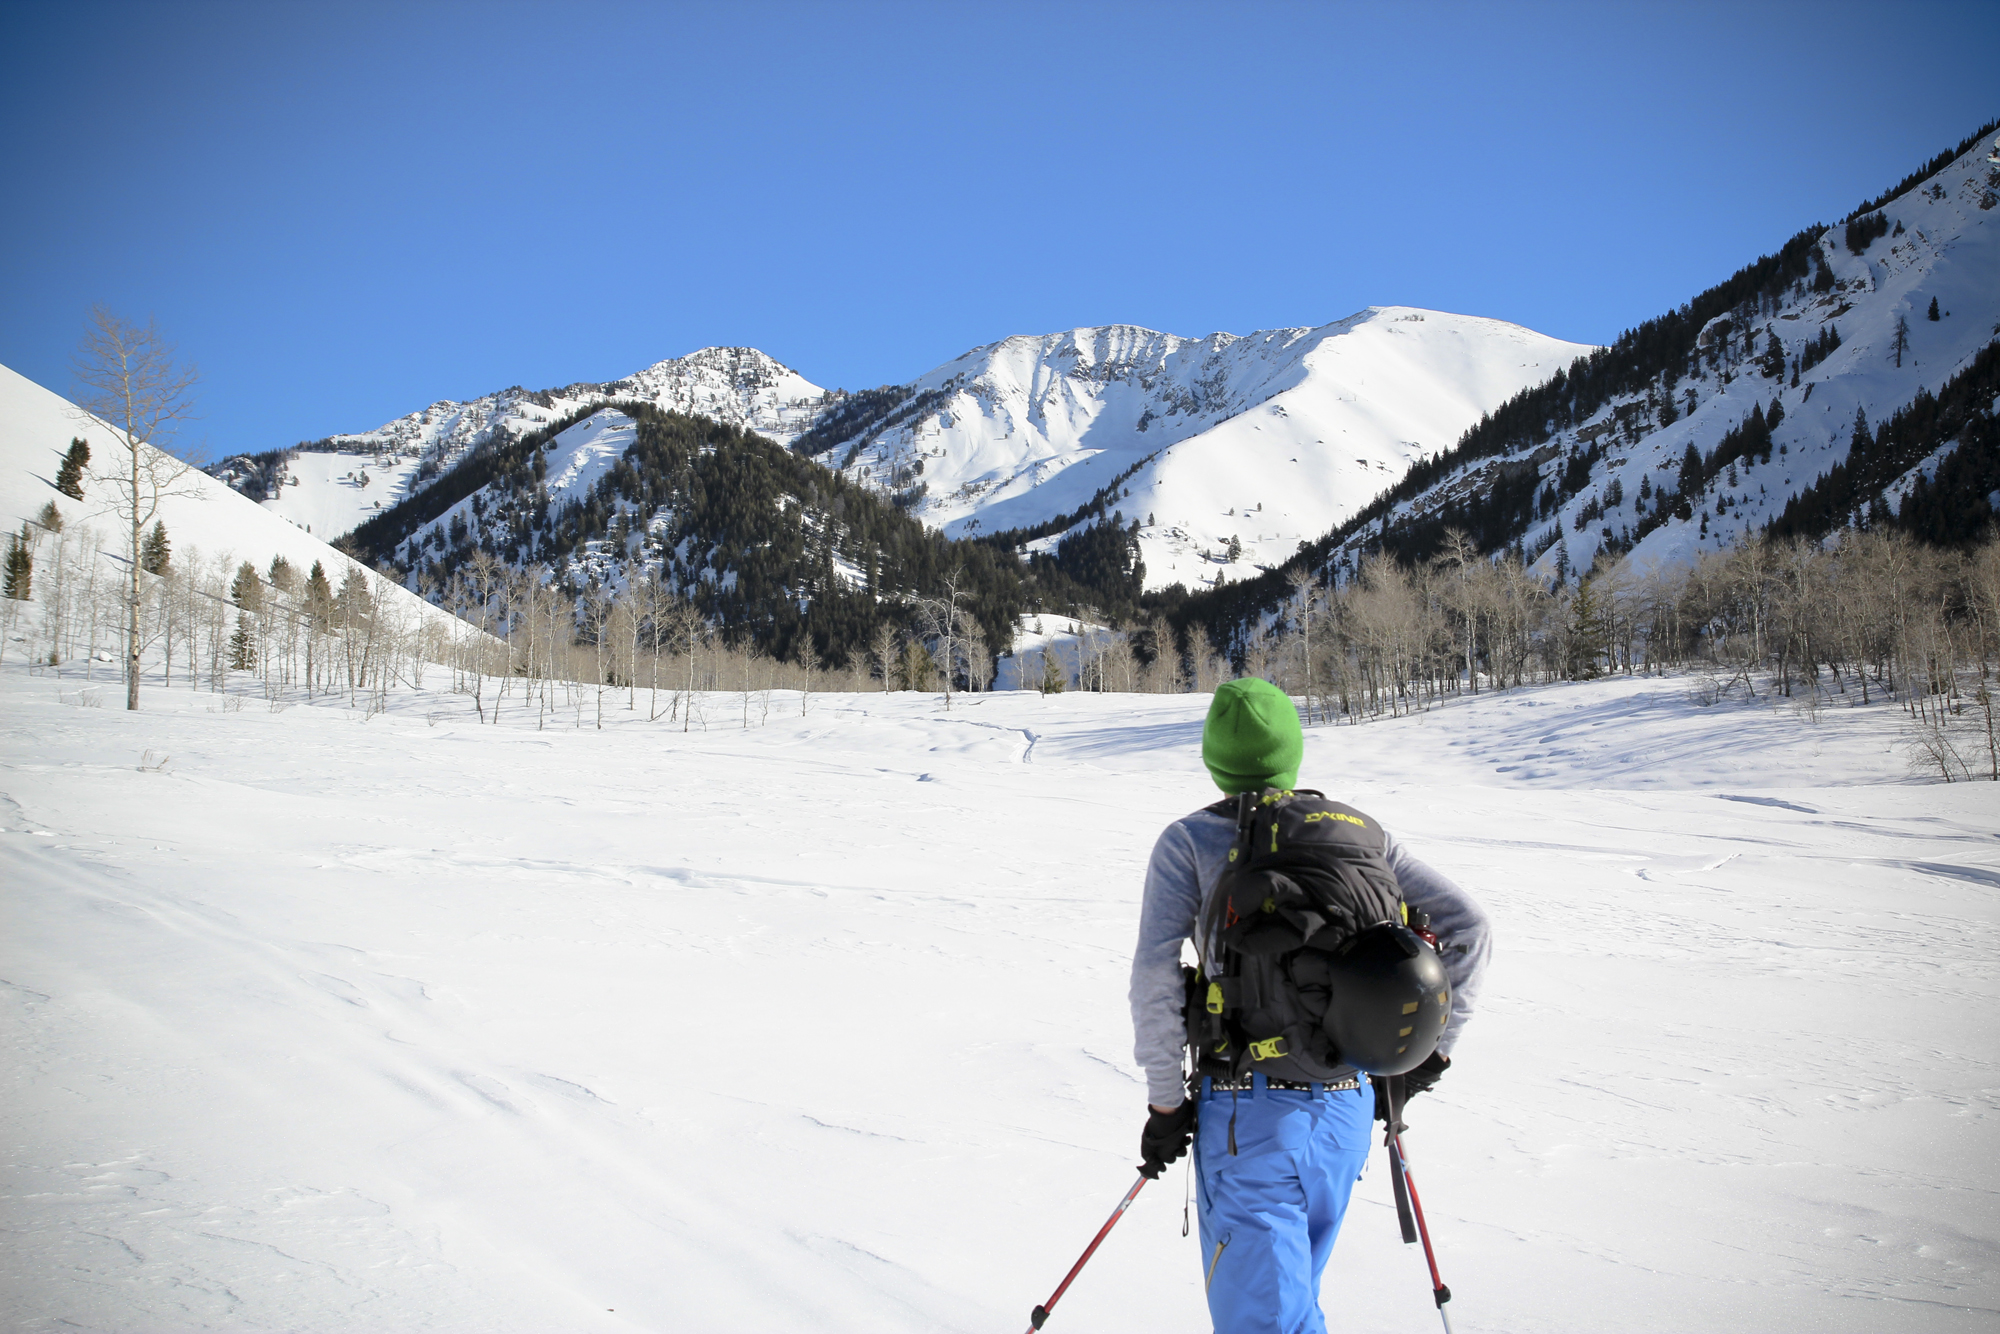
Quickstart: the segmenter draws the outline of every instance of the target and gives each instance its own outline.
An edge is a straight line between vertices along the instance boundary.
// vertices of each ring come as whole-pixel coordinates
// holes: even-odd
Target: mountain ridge
[[[425,489],[480,450],[539,431],[589,408],[634,400],[748,429],[823,461],[954,539],[1033,530],[1022,550],[1052,552],[1066,529],[1051,522],[1091,504],[1114,476],[1129,495],[1150,585],[1226,583],[1277,561],[1360,505],[1416,459],[1440,450],[1483,409],[1588,349],[1507,322],[1406,307],[1371,307],[1323,325],[1191,337],[1125,323],[1010,336],[976,347],[906,383],[853,393],[822,389],[756,348],[705,348],[611,381],[533,392],[514,387],[464,402],[442,400],[371,431],[333,435],[303,448],[359,455],[338,479],[319,470],[308,483],[353,486],[372,458],[382,509]],[[229,460],[215,470],[299,522],[335,512],[316,497],[288,492],[272,466],[247,457]],[[1305,470],[1312,478],[1282,477],[1283,495],[1262,496],[1230,460],[1249,455],[1260,469]],[[1429,364],[1392,345],[1430,342]],[[1239,505],[1210,503],[1231,485],[1244,494]],[[368,517],[352,497],[344,512]]]
[[[1446,549],[1448,532],[1463,531],[1482,554],[1511,549],[1545,580],[1575,580],[1604,558],[1628,557],[1637,570],[1690,561],[1777,524],[1788,505],[1848,460],[1858,413],[1880,424],[1926,395],[1944,395],[2000,332],[2000,143],[1989,124],[1836,227],[1815,224],[1721,282],[1521,393],[1482,418],[1444,456],[1416,462],[1405,476],[1280,567],[1243,584],[1197,595],[1179,614],[1221,641],[1238,642],[1287,603],[1290,577],[1301,569],[1322,580],[1350,580],[1373,554],[1419,563]],[[1859,507],[1909,494],[1915,481],[1907,473],[1859,498]],[[2000,505],[1975,497],[1971,506],[1989,517]],[[1958,446],[1938,440],[1940,457]]]

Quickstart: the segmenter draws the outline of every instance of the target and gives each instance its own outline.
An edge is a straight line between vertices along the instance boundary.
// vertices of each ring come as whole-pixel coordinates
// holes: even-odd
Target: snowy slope
[[[93,471],[114,468],[121,449],[109,427],[84,417],[66,400],[4,367],[0,367],[0,522],[14,528],[54,500],[69,526],[87,525],[96,532],[101,551],[121,563],[129,543],[112,508],[109,486],[86,479],[84,501],[74,501],[54,490],[53,478],[72,437],[82,436],[91,445]],[[197,469],[190,469],[162,502],[159,517],[168,530],[176,563],[228,554],[232,563],[247,560],[263,571],[275,555],[283,555],[302,573],[321,561],[336,587],[344,570],[355,563],[321,539]],[[450,617],[398,588],[393,594],[413,612],[442,621]]]
[[[319,536],[332,537],[347,533],[373,513],[389,507],[413,491],[418,481],[419,463],[413,455],[347,450],[299,450],[284,464],[284,483],[279,494],[261,502],[265,508]]]
[[[498,432],[525,435],[592,405],[618,400],[637,400],[738,425],[785,444],[805,429],[828,395],[787,367],[755,349],[711,347],[653,365],[620,380],[532,392],[514,387],[465,402],[443,400],[370,431],[332,436],[320,443],[337,448],[338,465],[315,464],[312,453],[300,451],[289,465],[299,483],[265,504],[300,523],[313,522],[315,532],[337,537],[382,508],[428,484]],[[361,494],[344,475],[368,466],[372,486]],[[347,526],[328,530],[320,525],[343,520]],[[393,486],[374,493],[377,480]]]
[[[912,511],[955,537],[1029,526],[1071,512],[1120,475],[1131,472],[1112,508],[1148,524],[1140,534],[1149,587],[1223,581],[1288,558],[1302,538],[1318,536],[1400,478],[1412,461],[1450,446],[1480,414],[1591,350],[1500,321],[1399,307],[1376,307],[1323,327],[1188,339],[1124,325],[1010,339],[971,351],[914,382],[914,390],[944,395],[934,409],[844,447],[837,456],[851,475],[894,490],[920,481],[926,491]],[[1221,554],[1233,536],[1242,552],[1233,565]]]
[[[145,715],[63,707],[66,682],[0,666],[0,1027],[15,1059],[0,1108],[8,1250],[0,1285],[10,1329],[1014,1331],[1057,1282],[1131,1180],[1145,1088],[1131,1060],[1125,993],[1142,863],[1160,825],[1213,798],[1196,757],[1204,697],[990,696],[849,695],[785,700],[767,728],[681,733],[614,708],[607,731],[475,725],[463,697],[409,694],[365,728],[338,706],[210,711],[179,692]],[[1993,786],[1910,784],[1893,749],[1897,706],[1827,710],[1816,727],[1785,710],[1690,706],[1682,681],[1618,680],[1485,696],[1412,718],[1311,734],[1304,769],[1381,819],[1489,906],[1498,944],[1482,1005],[1441,1088],[1412,1106],[1407,1141],[1462,1332],[1980,1330],[2000,1305],[1996,1069],[2000,942]],[[1179,1169],[1143,1192],[1055,1313],[1062,1330],[1207,1330]],[[1336,1329],[1436,1330],[1420,1251],[1400,1245],[1379,1150],[1336,1250],[1325,1293]],[[145,749],[174,756],[166,771],[138,771]]]
[[[1710,519],[1670,520],[1641,539],[1631,555],[1639,567],[1688,562],[1698,551],[1727,545],[1782,514],[1786,501],[1846,457],[1858,408],[1877,425],[1925,389],[1935,392],[2000,334],[2000,138],[1971,148],[1920,186],[1879,210],[1903,232],[1877,238],[1859,256],[1849,252],[1840,225],[1827,230],[1818,249],[1838,284],[1824,293],[1799,285],[1749,317],[1760,351],[1774,331],[1792,359],[1830,325],[1837,330],[1841,346],[1791,386],[1788,378],[1767,378],[1754,363],[1728,358],[1721,368],[1675,386],[1677,406],[1691,387],[1698,397],[1695,410],[1662,427],[1646,394],[1623,395],[1529,455],[1475,462],[1396,510],[1400,518],[1484,485],[1490,470],[1530,462],[1552,482],[1570,454],[1592,439],[1606,443],[1609,453],[1580,492],[1524,536],[1542,574],[1552,574],[1561,558],[1573,570],[1587,570],[1606,539],[1637,526],[1641,481],[1670,486],[1689,444],[1706,453],[1755,409],[1779,400],[1784,411],[1770,463],[1740,466],[1695,501]],[[1615,481],[1624,497],[1598,520],[1580,523],[1581,511],[1604,497]],[[1724,317],[1741,329],[1745,320],[1740,312],[1713,320],[1700,341],[1708,348]],[[1907,327],[1908,347],[1898,367],[1894,346],[1899,318]],[[1933,297],[1941,308],[1938,322],[1926,318]]]

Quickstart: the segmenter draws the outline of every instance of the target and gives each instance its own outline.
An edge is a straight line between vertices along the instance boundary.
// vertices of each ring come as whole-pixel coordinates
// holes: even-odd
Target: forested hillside
[[[689,604],[726,640],[784,660],[842,661],[869,648],[884,625],[900,632],[923,618],[925,605],[949,601],[976,632],[971,642],[988,660],[968,678],[989,678],[991,657],[1011,645],[1014,623],[1026,611],[1078,617],[1134,614],[1143,575],[1129,529],[1107,521],[1076,533],[1052,552],[1023,559],[993,544],[953,542],[904,513],[887,498],[798,453],[741,427],[628,401],[611,408],[583,408],[527,436],[505,438],[474,453],[430,488],[363,523],[347,540],[358,553],[393,566],[436,598],[479,562],[518,571],[540,568],[541,578],[580,602],[600,592],[618,596],[648,585]]]
[[[1679,564],[1760,535],[1822,535],[1845,524],[1898,526],[1922,540],[1965,544],[1978,536],[1992,515],[1992,342],[2000,333],[2000,146],[1990,139],[1999,123],[1987,125],[1833,227],[1814,224],[1677,309],[1647,321],[1487,414],[1449,450],[1416,464],[1362,510],[1262,578],[1195,594],[1177,613],[1181,626],[1199,623],[1216,642],[1237,646],[1293,600],[1301,576],[1331,586],[1353,579],[1367,558],[1385,555],[1411,567],[1452,549],[1507,556],[1544,579],[1574,583],[1599,564],[1627,557],[1641,570]]]

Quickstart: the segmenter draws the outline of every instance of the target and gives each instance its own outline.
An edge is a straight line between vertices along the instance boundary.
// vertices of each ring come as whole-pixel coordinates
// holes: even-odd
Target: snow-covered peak
[[[753,348],[708,347],[679,358],[663,360],[622,379],[600,383],[585,382],[533,393],[514,386],[464,403],[445,399],[371,431],[331,436],[326,443],[347,452],[413,453],[436,466],[423,469],[430,476],[451,466],[471,448],[491,438],[500,429],[524,435],[583,409],[614,400],[643,400],[670,410],[702,414],[787,442],[802,431],[826,393],[778,361]]]
[[[827,398],[827,392],[754,347],[706,347],[682,357],[660,361],[622,379],[599,383],[585,382],[537,392],[511,387],[464,402],[444,399],[369,431],[331,436],[314,446],[334,459],[325,465],[295,460],[266,504],[297,523],[318,523],[315,531],[331,535],[327,521],[341,515],[350,527],[373,512],[422,489],[500,433],[523,436],[587,409],[613,401],[647,401],[665,409],[714,418],[788,443],[808,426]],[[382,482],[367,496],[350,495],[362,470]]]
[[[785,443],[804,430],[826,397],[824,390],[758,349],[741,347],[706,347],[681,358],[665,360],[601,388],[612,397],[642,399],[666,409],[702,415],[748,428]]]
[[[1449,447],[1480,414],[1591,350],[1500,321],[1403,307],[1372,307],[1327,325],[1190,338],[1123,324],[1009,338],[970,351],[913,382],[924,409],[845,444],[835,458],[857,479],[903,496],[924,519],[956,537],[1033,526],[1073,512],[1118,479],[1117,510],[1141,523],[1149,586],[1221,582],[1278,562],[1370,500],[1417,459]]]

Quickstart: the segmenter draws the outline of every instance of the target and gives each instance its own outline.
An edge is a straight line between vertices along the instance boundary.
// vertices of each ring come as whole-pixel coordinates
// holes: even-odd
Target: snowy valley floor
[[[413,693],[371,720],[336,703],[231,709],[204,691],[149,689],[144,713],[76,706],[79,683],[0,666],[0,988],[8,1050],[0,1306],[9,1330],[1020,1331],[1130,1182],[1143,1106],[1124,1003],[1141,865],[1161,824],[1214,798],[1196,757],[1203,698],[1091,696],[843,696],[779,697],[766,725],[740,731],[731,699],[692,734],[615,706],[604,729],[476,724],[462,697]],[[1408,1144],[1463,1331],[1981,1330],[2000,1316],[2000,785],[1913,783],[1895,746],[1895,709],[1828,710],[1816,725],[1765,703],[1693,707],[1685,681],[1618,681],[1487,695],[1410,719],[1311,732],[1304,777],[1373,813],[1490,906],[1499,943],[1483,1006],[1439,1092],[1413,1106]],[[1050,1321],[1052,1332],[1206,1330],[1194,1240],[1181,1237],[1183,1168],[1144,1191]],[[1438,1330],[1419,1249],[1400,1245],[1379,1149],[1327,1274],[1335,1330]]]

